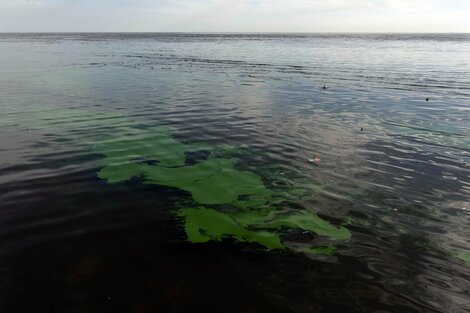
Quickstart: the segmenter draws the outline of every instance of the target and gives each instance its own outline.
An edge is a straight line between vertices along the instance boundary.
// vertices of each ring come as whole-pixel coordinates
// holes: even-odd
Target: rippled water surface
[[[5,313],[40,312],[386,312],[470,312],[470,35],[420,34],[343,35],[129,34],[0,34],[0,311]]]

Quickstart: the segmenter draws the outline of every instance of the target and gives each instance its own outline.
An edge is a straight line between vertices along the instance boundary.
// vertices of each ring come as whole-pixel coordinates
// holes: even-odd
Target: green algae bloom
[[[301,229],[338,240],[347,240],[351,237],[349,231],[342,227],[338,229],[320,218],[316,214],[305,212],[294,214],[276,216],[276,211],[260,210],[253,210],[243,213],[238,212],[234,214],[223,213],[212,209],[199,207],[200,208],[180,209],[178,215],[185,218],[185,227],[189,241],[195,243],[206,242],[212,240],[220,241],[224,238],[233,238],[239,241],[246,242],[255,242],[264,246],[269,250],[285,248],[280,236],[283,228],[292,229]],[[314,248],[310,247],[300,249],[304,252],[311,252],[309,253],[321,252],[325,255],[328,251],[334,252],[336,248]]]
[[[208,159],[193,166],[170,168],[159,166],[146,166],[145,177],[152,183],[173,187],[187,191],[191,193],[193,198],[197,203],[204,204],[222,204],[231,202],[237,200],[240,195],[264,195],[268,196],[272,193],[263,184],[260,177],[251,172],[236,170],[234,167],[237,162],[237,159],[220,159],[209,157]]]
[[[101,162],[104,166],[97,175],[111,184],[130,180],[137,177],[145,178],[146,183],[178,188],[189,192],[197,203],[204,204],[222,204],[235,201],[242,195],[258,195],[269,196],[273,193],[264,186],[259,176],[254,173],[235,169],[238,160],[234,158],[230,159],[211,156],[204,160],[200,160],[197,164],[185,167],[186,153],[190,152],[214,149],[203,144],[184,144],[174,139],[166,128],[153,128],[150,136],[147,131],[138,129],[130,130],[123,130],[120,139],[105,141],[96,146],[96,150],[107,157]]]
[[[282,213],[271,217],[265,218],[257,211],[253,211],[243,214],[239,214],[234,218],[238,221],[243,221],[242,225],[249,226],[254,228],[271,229],[291,228],[292,229],[296,228],[300,229],[338,240],[346,240],[350,239],[350,233],[346,228],[342,227],[337,228],[313,213],[304,211],[286,214]]]
[[[235,157],[243,150],[239,147],[221,146],[213,146],[203,143],[187,143],[176,139],[174,129],[166,127],[152,127],[140,124],[122,115],[102,112],[97,114],[76,109],[50,108],[30,112],[26,114],[20,112],[11,114],[1,121],[2,126],[24,125],[35,131],[60,133],[71,138],[78,145],[87,147],[104,158],[99,161],[100,169],[96,175],[110,184],[116,184],[138,179],[145,184],[164,186],[186,191],[189,197],[184,206],[176,208],[176,215],[182,218],[188,241],[198,243],[228,239],[236,241],[257,244],[269,250],[291,249],[306,253],[329,254],[335,251],[334,246],[311,247],[307,244],[297,245],[283,241],[283,236],[294,230],[300,230],[326,237],[334,244],[348,240],[351,236],[348,230],[342,226],[337,227],[322,219],[312,210],[290,209],[288,203],[296,203],[306,197],[315,197],[323,187],[311,183],[294,181],[278,175],[275,167],[260,169],[256,172],[241,169],[241,161]],[[195,160],[187,162],[190,153],[201,155]],[[108,125],[105,134],[99,131],[103,125]],[[98,131],[82,133],[83,129]]]
[[[95,146],[95,150],[106,157],[99,163],[103,166],[97,176],[111,184],[129,181],[135,178],[141,179],[144,183],[175,188],[188,192],[191,197],[190,203],[177,210],[176,214],[184,220],[184,226],[188,240],[193,243],[200,243],[230,239],[240,242],[255,243],[271,250],[288,248],[282,239],[283,235],[295,229],[299,229],[326,237],[333,241],[344,241],[350,238],[350,233],[345,227],[336,227],[321,218],[313,212],[288,209],[284,203],[297,199],[308,193],[304,186],[296,188],[293,184],[287,184],[282,191],[274,191],[265,186],[262,177],[252,171],[240,170],[238,166],[240,161],[233,156],[238,149],[231,147],[215,147],[200,143],[184,143],[174,138],[174,131],[168,128],[158,127],[148,128],[124,127],[116,130],[113,139],[99,141]],[[329,247],[297,248],[293,245],[292,249],[303,252],[324,254],[333,253],[336,249]],[[206,151],[207,155],[192,164],[187,164],[187,153]],[[232,210],[221,210],[221,205]]]
[[[275,249],[283,249],[284,245],[281,243],[280,236],[276,233],[265,231],[251,231],[238,224],[226,214],[207,208],[191,208],[189,209],[181,209],[178,213],[178,215],[185,218],[185,222],[184,226],[189,240],[194,243],[200,243],[207,242],[211,240],[220,241],[224,238],[233,238],[241,242],[247,242],[258,243],[264,246],[270,250]]]
[[[470,264],[470,253],[466,252],[460,252],[455,256],[461,260],[462,260],[467,263]]]
[[[299,252],[309,253],[323,255],[330,255],[334,253],[338,249],[334,246],[330,245],[326,246],[314,247],[296,247],[295,250]]]

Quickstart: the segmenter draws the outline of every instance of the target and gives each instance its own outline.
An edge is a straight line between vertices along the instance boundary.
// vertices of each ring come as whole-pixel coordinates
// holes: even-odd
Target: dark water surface
[[[0,34],[0,313],[81,312],[415,312],[470,312],[470,34],[291,35],[181,34]]]

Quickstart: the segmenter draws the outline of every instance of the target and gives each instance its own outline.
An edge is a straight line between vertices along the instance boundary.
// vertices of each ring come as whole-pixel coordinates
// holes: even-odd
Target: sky
[[[0,0],[0,32],[192,32],[470,32],[470,0]]]

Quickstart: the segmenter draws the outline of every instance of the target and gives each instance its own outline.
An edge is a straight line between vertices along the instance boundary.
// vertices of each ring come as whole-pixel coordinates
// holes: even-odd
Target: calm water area
[[[470,34],[223,34],[141,33],[0,34],[0,313],[196,312],[285,313],[395,312],[400,313],[429,312],[456,313],[470,312]]]

